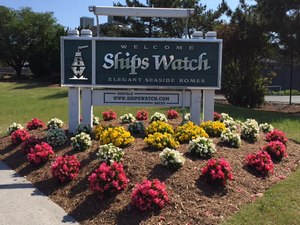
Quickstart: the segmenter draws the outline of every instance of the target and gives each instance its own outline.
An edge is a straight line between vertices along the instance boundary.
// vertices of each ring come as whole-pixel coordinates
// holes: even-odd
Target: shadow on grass
[[[54,99],[65,98],[69,95],[68,94],[67,92],[61,92],[57,93],[50,95],[39,98],[42,100],[49,100]]]
[[[216,196],[221,197],[226,195],[228,191],[224,186],[213,185],[209,184],[206,182],[205,181],[201,175],[196,182],[197,187],[198,186],[204,196],[205,195],[207,197],[212,197]]]
[[[12,88],[13,90],[28,89],[39,88],[43,87],[47,87],[51,85],[53,85],[53,83],[48,82],[44,82],[28,80],[18,80],[18,83],[23,85],[21,85],[13,88]]]
[[[142,221],[146,220],[152,216],[154,215],[158,215],[160,212],[161,211],[153,212],[148,212],[150,211],[142,212],[135,208],[133,208],[131,204],[129,204],[123,208],[123,210],[118,213],[117,218],[117,225],[137,225],[141,224]]]
[[[85,198],[78,206],[69,213],[69,215],[76,219],[76,221],[81,222],[85,220],[90,219],[94,217],[102,211],[108,209],[111,203],[115,202],[116,195],[113,194],[104,196],[104,198],[100,200],[97,195],[97,193],[93,193]]]

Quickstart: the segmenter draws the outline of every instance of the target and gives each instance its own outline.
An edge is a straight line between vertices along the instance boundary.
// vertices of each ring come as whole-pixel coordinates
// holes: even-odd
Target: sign
[[[64,37],[62,40],[62,85],[69,86],[113,87],[124,88],[133,88],[166,87],[175,89],[179,88],[220,89],[222,40],[216,39],[166,39],[114,38],[84,38]]]
[[[183,101],[185,106],[189,105],[190,96],[190,92],[174,91],[144,91],[146,90],[138,91],[134,91],[130,90],[126,91],[118,90],[94,90],[92,98],[93,100],[93,105],[110,105],[108,106],[116,105],[120,105],[125,106],[123,105],[133,106],[137,105],[144,106],[175,106],[179,107],[183,105]]]

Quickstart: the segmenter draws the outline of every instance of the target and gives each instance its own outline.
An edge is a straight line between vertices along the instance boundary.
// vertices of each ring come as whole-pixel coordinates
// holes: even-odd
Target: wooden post
[[[204,90],[203,95],[203,101],[204,121],[213,120],[214,106],[214,104],[215,90],[211,89],[207,89],[209,90]],[[213,31],[210,31],[205,34],[206,39],[216,39],[217,35],[217,33]]]
[[[192,89],[191,92],[191,104],[190,109],[191,117],[191,121],[195,123],[196,124],[200,124],[201,108],[201,94],[202,90],[196,89]],[[203,39],[203,33],[200,31],[195,31],[193,35],[193,39]]]

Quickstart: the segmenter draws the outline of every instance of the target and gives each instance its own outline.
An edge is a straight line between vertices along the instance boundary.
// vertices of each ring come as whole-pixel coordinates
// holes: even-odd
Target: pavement
[[[0,202],[1,200],[0,209],[0,224],[3,225],[68,225],[80,225],[61,208],[36,188],[28,181],[24,178],[20,176],[14,171],[10,169],[7,165],[0,161]]]
[[[24,178],[20,176],[1,161],[0,162],[0,202],[1,200],[0,209],[0,225],[70,225],[68,224],[76,225],[80,225],[60,207],[32,185],[31,183]],[[265,100],[271,102],[289,103],[289,96],[265,96]],[[292,103],[296,104],[300,104],[300,96],[292,96]],[[224,99],[224,96],[220,95],[216,95],[216,99]]]

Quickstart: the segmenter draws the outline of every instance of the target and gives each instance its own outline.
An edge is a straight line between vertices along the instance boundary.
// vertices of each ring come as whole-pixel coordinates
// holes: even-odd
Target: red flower
[[[111,110],[107,111],[106,111],[102,113],[103,119],[105,121],[115,120],[117,118],[117,114]]]
[[[170,110],[168,110],[167,113],[167,118],[170,119],[174,119],[179,117],[179,115],[177,111],[172,109]]]
[[[201,170],[202,175],[207,182],[211,184],[223,185],[224,186],[226,185],[226,181],[229,180],[233,180],[232,170],[230,164],[225,159],[221,158],[222,159],[212,159],[208,160],[207,165],[203,168]]]
[[[36,118],[33,118],[32,120],[27,123],[27,129],[30,130],[34,130],[36,129],[45,127],[45,124],[40,120]]]
[[[288,140],[286,137],[285,133],[282,131],[275,129],[274,130],[266,134],[266,139],[268,142],[273,141],[279,141],[286,145],[286,143]]]
[[[136,114],[136,119],[139,120],[147,120],[148,118],[148,112],[145,110],[140,110],[142,111],[138,111]]]
[[[99,193],[99,197],[103,199],[104,193],[112,193],[120,191],[124,189],[127,185],[129,181],[127,178],[125,173],[123,169],[123,165],[121,163],[115,162],[110,166],[105,162],[100,165],[98,169],[94,170],[96,171],[90,175],[88,179],[89,181],[89,185],[91,190]]]
[[[287,157],[286,147],[282,142],[278,141],[270,141],[267,145],[262,148],[263,151],[267,151],[271,157],[272,159],[276,160],[280,160],[284,157]]]
[[[67,156],[61,156],[57,157],[55,161],[51,163],[51,170],[52,176],[59,180],[60,182],[64,182],[68,181],[73,180],[78,176],[80,165],[80,163],[75,155],[70,156],[66,155]]]
[[[212,120],[216,121],[220,121],[221,119],[221,114],[220,114],[216,112],[214,112],[214,119]]]
[[[145,180],[141,183],[136,184],[136,185],[131,195],[132,204],[138,208],[142,211],[156,209],[162,209],[169,200],[165,184],[156,179],[155,179],[151,181],[149,180]]]
[[[36,144],[40,144],[41,142],[42,141],[38,138],[34,136],[29,136],[21,145],[21,152],[24,154],[28,154],[31,150],[31,149],[35,147]]]
[[[54,155],[54,153],[51,146],[48,143],[42,142],[40,144],[36,144],[30,151],[27,156],[28,159],[31,164],[35,164],[36,165],[44,163],[52,156]]]
[[[28,132],[24,129],[19,129],[15,131],[11,134],[11,140],[13,144],[19,144],[23,142],[24,141],[29,138],[29,136]]]
[[[262,175],[266,175],[269,173],[273,173],[274,167],[274,165],[269,154],[265,151],[260,150],[260,151],[255,154],[250,154],[246,156],[245,160],[245,164],[247,165],[258,172]]]

